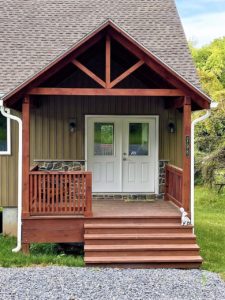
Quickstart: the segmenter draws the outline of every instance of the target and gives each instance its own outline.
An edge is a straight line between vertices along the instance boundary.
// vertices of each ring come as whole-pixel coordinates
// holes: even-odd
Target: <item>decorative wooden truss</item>
[[[113,80],[111,80],[111,34],[107,34],[105,40],[105,80],[102,79],[92,71],[86,66],[77,59],[78,54],[75,58],[71,59],[71,63],[79,69],[98,84],[101,88],[60,88],[56,87],[52,88],[46,87],[40,87],[31,89],[28,94],[33,95],[83,95],[114,96],[165,96],[169,97],[180,96],[185,96],[186,94],[182,90],[174,88],[172,89],[167,89],[163,88],[157,89],[138,89],[134,88],[124,89],[115,88],[119,83],[129,76],[138,69],[145,64],[144,60],[138,56],[138,61]],[[97,38],[96,42],[99,40]]]

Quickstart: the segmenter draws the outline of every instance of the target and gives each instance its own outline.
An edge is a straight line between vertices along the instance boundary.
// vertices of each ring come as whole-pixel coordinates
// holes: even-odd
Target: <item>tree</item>
[[[196,145],[196,168],[199,181],[200,177],[204,182],[212,184],[215,180],[215,170],[224,167],[225,171],[225,37],[215,40],[210,44],[198,49],[192,44],[190,44],[190,49],[200,77],[201,86],[205,93],[209,95],[213,100],[218,102],[219,105],[217,110],[212,112],[211,118],[204,122],[197,125],[196,132],[196,137],[195,141]]]

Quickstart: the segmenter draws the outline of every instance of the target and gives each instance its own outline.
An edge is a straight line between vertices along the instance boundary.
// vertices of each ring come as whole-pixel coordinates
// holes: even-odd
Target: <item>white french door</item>
[[[123,122],[123,136],[122,140],[123,146],[123,160],[122,164],[123,184],[123,192],[155,192],[155,152],[156,142],[155,135],[156,137],[155,126],[155,119],[142,118],[141,121],[138,117],[133,119],[126,118]]]
[[[120,120],[112,117],[88,117],[86,125],[86,135],[87,169],[92,171],[93,177],[92,181],[93,183],[93,192],[121,192],[121,160],[122,162],[121,153],[121,145]]]
[[[86,151],[87,169],[93,172],[93,192],[116,193],[122,192],[129,193],[157,193],[157,187],[158,144],[157,133],[157,117],[123,116],[86,116]]]

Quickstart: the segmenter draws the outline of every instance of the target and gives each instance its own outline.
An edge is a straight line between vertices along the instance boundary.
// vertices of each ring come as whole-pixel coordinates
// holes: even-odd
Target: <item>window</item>
[[[149,152],[149,124],[147,123],[130,123],[129,126],[129,155],[132,156],[148,156]]]
[[[10,137],[11,139],[10,132],[10,120],[5,117],[0,113],[0,155],[6,155],[11,153],[10,144]],[[7,112],[10,110],[6,110]]]
[[[94,124],[94,155],[108,156],[112,156],[114,153],[114,124],[112,123],[98,123],[98,122]]]

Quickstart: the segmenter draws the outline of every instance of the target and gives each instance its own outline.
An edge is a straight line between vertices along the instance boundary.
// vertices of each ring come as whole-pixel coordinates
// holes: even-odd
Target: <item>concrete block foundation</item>
[[[17,236],[17,216],[18,212],[17,208],[9,208],[5,207],[7,208],[3,208],[3,234],[6,235]]]

